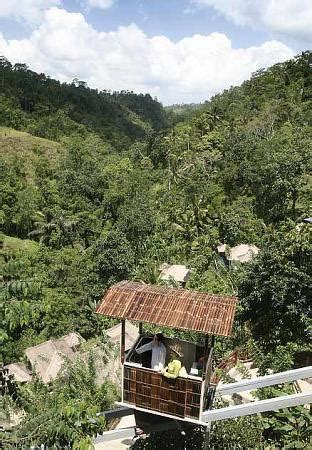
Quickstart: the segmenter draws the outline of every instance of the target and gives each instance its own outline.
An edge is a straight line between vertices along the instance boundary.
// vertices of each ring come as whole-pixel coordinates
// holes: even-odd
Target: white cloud
[[[113,6],[115,0],[87,0],[87,3],[89,7],[94,8],[107,9]]]
[[[9,18],[20,21],[24,20],[29,23],[38,23],[42,17],[43,12],[47,9],[53,6],[57,6],[61,5],[61,0],[0,0],[0,18]]]
[[[235,23],[239,25],[247,25],[256,28],[264,28],[271,32],[286,35],[304,41],[312,41],[311,27],[312,21],[312,0],[191,0],[191,3],[205,7],[205,6],[212,7],[227,18]]]
[[[0,34],[0,54],[4,54],[11,62],[25,62],[34,70],[46,73],[63,81],[70,81],[76,77],[85,81],[92,87],[115,90],[130,89],[139,92],[148,92],[156,96],[165,103],[202,101],[230,86],[239,84],[250,76],[257,69],[291,58],[294,51],[279,41],[269,41],[259,46],[237,49],[233,48],[230,40],[225,34],[195,35],[181,40],[175,43],[165,36],[156,36],[149,39],[140,28],[134,24],[125,27],[121,26],[114,32],[99,32],[86,22],[84,16],[79,13],[71,13],[58,8],[52,8],[45,12],[41,25],[33,31],[28,39],[16,40],[7,40]]]

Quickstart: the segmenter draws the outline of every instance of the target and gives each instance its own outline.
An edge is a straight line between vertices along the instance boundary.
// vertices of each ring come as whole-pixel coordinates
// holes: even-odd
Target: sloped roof
[[[190,330],[216,335],[229,336],[232,328],[236,306],[237,298],[232,296],[217,295],[204,292],[189,291],[184,289],[175,289],[163,286],[147,285],[134,282],[123,281],[109,288],[102,300],[97,307],[96,312],[107,316],[112,317],[144,322],[181,329]]]
[[[42,376],[42,380],[44,383],[48,383],[56,379],[64,363],[64,357],[66,357],[70,359],[73,359],[76,355],[72,353],[67,354],[59,352],[55,351],[57,352],[54,352],[46,370]]]
[[[222,244],[217,247],[218,252],[221,253],[225,253],[228,249],[227,258],[230,261],[248,262],[249,261],[255,256],[259,253],[259,248],[254,245],[246,244],[240,244],[236,246],[232,247],[226,245],[226,244]]]
[[[219,244],[221,245],[217,246],[217,249],[219,253],[225,253],[226,251],[226,246],[227,248],[226,244]]]
[[[246,262],[250,261],[253,257],[259,253],[259,248],[258,248],[254,245],[244,244],[240,244],[230,249],[230,254],[228,259],[242,262]]]
[[[73,348],[78,346],[83,342],[85,342],[85,339],[80,336],[80,334],[73,332],[70,333],[58,339],[58,341],[62,340],[66,342],[70,348]]]
[[[43,380],[45,377],[46,372],[52,359],[54,354],[57,350],[52,340],[50,340],[36,346],[30,347],[25,350],[25,353],[31,364],[33,372],[34,370],[38,376]]]
[[[183,265],[175,265],[163,264],[160,268],[161,272],[159,277],[163,280],[168,280],[172,279],[178,282],[186,282],[190,275],[191,271],[190,269]]]
[[[126,350],[130,349],[138,337],[139,335],[138,328],[134,325],[127,321],[126,320],[125,327],[125,350]],[[118,324],[106,330],[106,333],[110,338],[115,345],[119,345],[120,343],[121,331],[121,323]]]
[[[115,384],[121,388],[121,367],[120,356],[111,350],[107,351],[100,347],[96,347],[84,353],[80,353],[79,356],[85,363],[88,361],[91,351],[94,359],[96,383],[101,386],[106,377]]]
[[[23,364],[19,363],[12,363],[5,366],[3,367],[9,370],[9,374],[14,376],[15,381],[20,382],[27,382],[31,380],[31,375]]]
[[[85,340],[82,337],[76,333],[71,333],[55,340],[51,339],[36,346],[30,347],[25,350],[25,353],[31,364],[32,368],[45,384],[56,378],[61,368],[64,361],[64,357],[67,358],[72,359],[76,357],[76,353],[73,349],[81,342]]]

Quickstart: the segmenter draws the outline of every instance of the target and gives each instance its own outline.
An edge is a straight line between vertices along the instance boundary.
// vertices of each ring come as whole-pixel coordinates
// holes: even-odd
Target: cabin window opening
[[[182,377],[190,377],[199,378],[203,376],[204,360],[204,346],[199,344],[178,339],[165,337],[163,342],[166,348],[166,356],[164,365],[167,366],[173,355],[172,348],[179,349],[181,365],[185,370],[180,372],[179,378]],[[125,364],[129,363],[135,367],[140,367],[149,369],[153,369],[151,366],[152,354],[152,350],[145,351],[141,353],[137,353],[137,350],[153,341],[154,337],[150,335],[143,335],[138,338],[136,343],[126,356]]]

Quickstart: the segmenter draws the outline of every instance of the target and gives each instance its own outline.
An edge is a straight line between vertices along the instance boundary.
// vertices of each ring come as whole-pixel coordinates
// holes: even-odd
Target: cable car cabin
[[[109,289],[97,307],[96,312],[111,317],[122,319],[121,348],[122,378],[122,405],[142,411],[191,422],[201,422],[201,414],[210,406],[212,361],[214,336],[230,336],[233,323],[237,298],[228,296],[216,295],[203,292],[198,292],[126,281],[122,281]],[[153,337],[143,333],[142,322],[189,331],[203,333],[205,337],[202,345],[174,338],[165,338],[166,356],[165,365],[173,355],[177,353],[182,367],[177,377],[167,379],[162,372],[151,367],[151,350],[138,354],[142,346],[151,342]],[[137,340],[129,351],[125,354],[125,319],[140,322],[140,334]]]
[[[151,368],[151,350],[141,355],[136,353],[136,349],[149,342],[153,341],[153,337],[141,335],[138,339],[134,347],[126,357],[123,368],[123,402],[135,407],[143,408],[165,414],[177,416],[180,418],[186,418],[198,420],[200,412],[202,383],[202,362],[204,355],[204,346],[199,346],[190,342],[174,339],[165,339],[164,341],[167,351],[166,363],[170,361],[171,348],[178,348],[180,355],[181,365],[185,368],[185,372],[174,379],[166,378],[162,373]],[[208,349],[208,356],[212,350]]]

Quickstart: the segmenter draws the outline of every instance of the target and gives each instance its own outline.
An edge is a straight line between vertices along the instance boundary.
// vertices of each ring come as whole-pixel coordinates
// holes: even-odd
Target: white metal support
[[[238,382],[226,384],[221,385],[216,387],[216,394],[225,395],[229,395],[240,392],[258,389],[259,388],[283,383],[306,378],[312,377],[312,366],[308,366],[302,368],[291,370],[270,375],[263,376],[252,380],[248,379],[245,379]]]
[[[134,435],[135,433],[134,426],[130,427],[111,430],[105,432],[101,435],[100,435],[94,440],[95,444],[109,443],[114,440],[127,439],[131,439]]]
[[[302,393],[300,394],[296,394],[283,396],[270,399],[262,400],[218,409],[212,410],[208,410],[202,413],[201,420],[204,422],[208,422],[229,419],[263,412],[270,411],[275,411],[284,408],[307,404],[312,402],[312,393]]]

